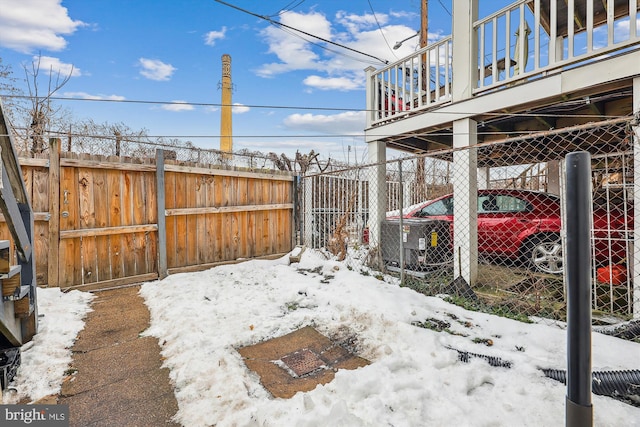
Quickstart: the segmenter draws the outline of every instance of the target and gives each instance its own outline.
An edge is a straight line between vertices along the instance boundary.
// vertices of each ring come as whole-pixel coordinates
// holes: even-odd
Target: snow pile
[[[524,323],[476,312],[470,312],[436,298],[423,296],[409,289],[349,270],[341,263],[326,260],[308,249],[298,264],[288,265],[288,256],[275,261],[254,261],[218,267],[204,272],[171,275],[166,279],[142,285],[141,292],[151,312],[151,327],[144,333],[158,337],[180,407],[175,419],[186,426],[361,426],[393,425],[398,426],[447,425],[472,426],[555,426],[565,424],[565,386],[544,376],[540,368],[566,369],[566,335],[560,327]],[[261,386],[258,376],[247,369],[236,349],[289,333],[308,324],[332,340],[349,342],[357,354],[371,361],[371,365],[355,370],[340,370],[332,382],[288,399],[275,399]],[[593,333],[593,370],[639,369],[640,345],[601,334]],[[640,409],[607,397],[593,395],[594,421],[597,426],[640,426]],[[469,363],[459,362],[457,350],[497,357],[512,363],[511,369],[492,367],[482,358],[472,358]],[[444,326],[440,332],[412,324],[435,324]]]
[[[3,404],[16,403],[22,399],[27,398],[34,402],[46,396],[59,393],[64,375],[72,360],[71,348],[76,339],[77,335],[84,327],[84,318],[90,310],[90,303],[94,296],[89,293],[74,290],[64,294],[57,288],[38,288],[37,292],[38,314],[38,332],[30,342],[21,347],[21,365],[14,380],[10,386],[16,391],[6,390],[3,394]]]

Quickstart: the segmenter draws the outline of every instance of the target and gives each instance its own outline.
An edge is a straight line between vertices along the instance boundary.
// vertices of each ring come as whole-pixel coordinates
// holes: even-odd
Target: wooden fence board
[[[29,185],[32,187],[27,189],[31,201],[33,212],[45,212],[49,210],[49,171],[44,168],[33,168],[28,174],[32,179]],[[34,228],[33,233],[35,253],[40,254],[49,253],[49,221],[34,220]],[[36,269],[36,283],[40,285],[48,284],[48,260],[44,257],[35,257]],[[57,265],[60,260],[55,260]]]
[[[157,210],[157,189],[155,169],[153,173],[144,172],[144,181],[143,194],[146,211],[145,213],[148,223],[158,223]],[[154,272],[158,273],[158,233],[145,233],[145,259],[145,265],[148,273]]]
[[[79,198],[80,194],[79,189],[80,176],[77,168],[65,168],[60,170],[59,212],[51,212],[51,215],[59,215],[59,227],[60,231],[74,229],[79,218]],[[64,287],[82,283],[82,263],[80,239],[69,239],[68,241],[59,241],[59,264],[58,272],[59,286]],[[53,287],[57,284],[51,284]]]
[[[100,210],[106,209],[106,203],[104,196],[104,189],[95,182],[101,179],[98,175],[93,173],[91,170],[83,168],[78,170],[79,181],[77,190],[79,194],[79,228],[90,229],[106,226],[106,221],[100,223],[101,215],[97,212],[95,207],[96,203],[100,204],[104,207]],[[95,282],[98,280],[97,259],[98,250],[95,236],[89,236],[84,238],[80,237],[79,242],[81,250],[82,272],[82,284]],[[109,248],[102,248],[103,259]],[[93,197],[96,192],[99,194],[98,198]],[[70,224],[72,230],[76,224]]]
[[[122,225],[127,226],[135,224],[134,215],[134,204],[133,190],[134,186],[132,181],[136,176],[134,172],[128,171],[124,171],[121,176],[122,179],[121,184],[122,220]],[[135,237],[133,234],[129,233],[122,236],[123,254],[122,253],[123,263],[123,276],[127,277],[136,275],[136,247],[134,243]]]
[[[176,216],[176,229],[173,238],[175,240],[176,254],[176,259],[177,265],[182,266],[188,265],[187,260],[187,225],[186,216]],[[176,207],[183,208],[187,207],[187,174],[176,174],[176,182],[175,193]],[[167,236],[169,241],[171,237]]]
[[[167,266],[170,268],[174,268],[178,266],[176,241],[175,237],[176,231],[176,217],[166,217],[166,231],[167,241],[166,245],[167,257]],[[169,172],[165,172],[165,196],[166,194],[165,204],[167,209],[174,208],[176,207],[176,177],[178,174]]]
[[[218,231],[221,235],[222,259],[232,259],[231,250],[232,239],[231,230],[231,216],[228,212],[221,215],[222,221],[221,226]],[[229,206],[231,199],[230,178],[224,175],[221,180],[221,206],[225,207]]]
[[[185,265],[198,265],[198,220],[197,215],[189,215],[185,217],[186,223],[185,237],[186,251],[186,260]],[[197,207],[197,198],[198,176],[194,174],[185,174],[185,198],[186,208],[192,208]]]
[[[196,247],[197,255],[196,264],[203,264],[209,262],[209,247],[206,234],[208,217],[204,214],[201,214],[196,216]],[[195,207],[202,208],[207,206],[207,178],[197,175],[195,193]]]
[[[104,169],[97,169],[92,172],[94,176],[93,188],[91,189],[94,202],[95,218],[95,226],[100,228],[107,227],[109,223],[109,203],[107,177],[108,170]],[[112,279],[110,271],[111,265],[109,236],[105,235],[98,235],[93,240],[95,243],[95,254],[92,254],[91,261],[93,265],[94,276],[92,281],[104,281]],[[103,259],[107,262],[98,262]]]
[[[122,189],[121,171],[109,170],[107,173],[107,197],[109,202],[108,209],[109,209],[108,222],[108,227],[118,227],[123,225],[122,216],[122,199],[121,195]],[[109,280],[118,279],[124,277],[123,246],[123,235],[111,235],[108,237],[109,245],[109,257],[110,259]]]
[[[148,219],[147,206],[145,200],[145,176],[143,172],[133,172],[129,174],[131,181],[132,217],[132,225],[140,225],[146,222],[151,223]],[[147,251],[145,239],[146,232],[144,233],[137,233],[132,236],[133,240],[132,244],[133,246],[132,251],[136,275],[148,273],[154,270],[149,270],[146,252]]]
[[[213,215],[210,214],[206,215],[207,220],[206,227],[207,242],[206,246],[207,250],[207,258],[206,262],[210,263],[218,261],[217,255],[216,224],[220,215]],[[207,206],[216,206],[215,177],[208,177],[206,182],[207,194],[206,196],[207,200]]]

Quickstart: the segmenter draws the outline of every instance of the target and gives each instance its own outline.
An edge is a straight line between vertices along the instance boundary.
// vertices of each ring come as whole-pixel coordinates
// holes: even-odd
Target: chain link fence
[[[586,150],[592,155],[593,220],[591,238],[591,283],[594,323],[615,324],[640,316],[640,284],[633,282],[633,270],[640,260],[640,254],[634,249],[634,157],[633,132],[629,118],[530,135],[464,149],[433,152],[426,155],[302,177],[300,218],[302,243],[346,262],[349,267],[367,275],[394,275],[405,285],[428,295],[446,295],[451,300],[467,307],[529,321],[565,321],[566,303],[564,264],[565,241],[563,216],[570,207],[565,205],[564,158],[571,151]],[[476,172],[471,176],[460,164],[460,160],[470,160]]]
[[[235,151],[231,153],[215,149],[201,148],[188,141],[175,138],[152,138],[143,134],[137,135],[95,135],[69,132],[71,133],[53,133],[46,138],[58,138],[61,142],[61,151],[66,152],[106,156],[115,156],[138,160],[155,158],[157,149],[164,150],[165,158],[182,162],[212,166],[235,167],[251,170],[278,170],[283,168],[278,164],[281,159],[271,155],[244,149]],[[15,135],[16,147],[22,157],[48,157],[48,144],[40,144],[43,148],[41,152],[33,153],[33,141],[21,135]]]

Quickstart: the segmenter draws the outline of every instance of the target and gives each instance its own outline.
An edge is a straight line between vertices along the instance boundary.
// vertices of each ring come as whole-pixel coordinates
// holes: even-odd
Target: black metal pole
[[[404,286],[405,278],[405,256],[404,241],[405,237],[404,230],[403,217],[404,211],[403,200],[404,196],[403,189],[402,162],[402,159],[398,162],[399,184],[399,193],[398,191],[399,202],[398,200],[400,214],[399,215],[399,224],[400,240],[399,244],[400,250],[399,258],[400,266],[400,284]]]
[[[568,427],[593,426],[593,410],[591,400],[592,385],[591,346],[591,251],[590,232],[592,219],[591,170],[591,160],[589,152],[576,152],[566,155],[566,252],[567,314],[567,378],[566,423]]]

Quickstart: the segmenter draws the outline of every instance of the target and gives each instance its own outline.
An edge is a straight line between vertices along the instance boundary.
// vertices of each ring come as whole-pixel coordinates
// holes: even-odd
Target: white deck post
[[[477,86],[478,80],[478,63],[477,36],[473,29],[473,24],[478,18],[478,0],[463,1],[453,2],[452,59],[452,94],[453,102],[461,101],[471,98],[473,89]]]
[[[369,215],[368,219],[369,235],[369,243],[371,247],[378,247],[381,240],[380,231],[380,225],[385,216],[387,204],[386,165],[386,146],[384,142],[378,141],[373,141],[368,143],[368,163],[373,164],[372,169],[367,171],[369,182]]]
[[[453,140],[454,148],[463,148],[453,153],[453,177],[454,213],[454,277],[461,276],[469,285],[473,286],[477,279],[478,252],[477,245],[477,150],[473,148],[463,149],[475,144],[477,140],[477,122],[471,119],[463,119],[453,122],[453,129],[454,133]]]
[[[368,163],[376,165],[371,170],[367,168],[367,174],[366,178],[369,182],[368,197],[369,195],[368,218],[367,224],[369,229],[369,243],[371,247],[379,247],[380,240],[380,226],[381,222],[385,217],[387,202],[386,169],[386,143],[377,140],[372,141],[368,141]],[[366,129],[370,128],[374,117],[376,113],[375,98],[375,85],[372,80],[372,76],[375,68],[369,67],[365,69],[366,79],[366,105],[368,110],[366,116]]]
[[[301,180],[303,195],[303,244],[310,248],[315,248],[313,245],[313,228],[314,224],[313,217],[313,207],[314,181],[318,179],[317,177],[305,177],[303,176]]]
[[[471,118],[453,121],[453,146],[456,150],[453,155],[453,168],[454,220],[454,278],[460,275],[471,287],[476,283],[478,254],[477,247],[477,195],[478,183],[477,152],[475,148],[466,148],[477,145],[477,122]],[[453,103],[471,98],[478,79],[477,36],[473,30],[473,25],[478,16],[478,0],[453,2],[453,68],[452,95]]]

